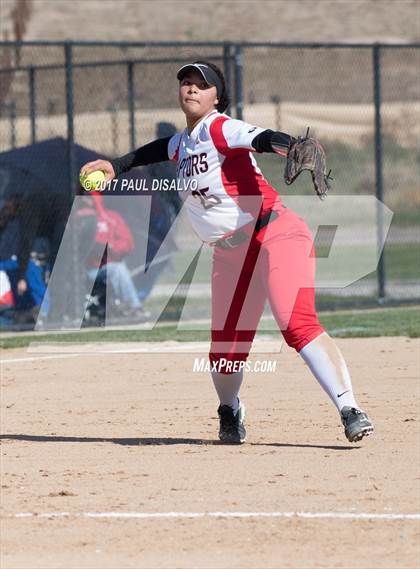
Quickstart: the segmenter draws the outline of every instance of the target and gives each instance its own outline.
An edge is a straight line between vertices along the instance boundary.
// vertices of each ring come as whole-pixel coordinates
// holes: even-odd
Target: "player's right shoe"
[[[246,438],[246,430],[244,425],[245,411],[244,405],[240,401],[238,410],[236,414],[234,414],[233,409],[227,405],[219,405],[218,412],[220,425],[219,432],[219,438],[222,443],[229,444],[241,444],[245,442]]]
[[[366,413],[359,409],[352,407],[346,406],[341,409],[341,419],[342,423],[345,428],[345,435],[350,442],[356,442],[369,435],[373,432],[374,428]]]

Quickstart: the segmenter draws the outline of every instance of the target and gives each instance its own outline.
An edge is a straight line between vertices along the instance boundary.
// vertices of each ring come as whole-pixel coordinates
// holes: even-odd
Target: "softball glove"
[[[315,191],[322,201],[326,196],[331,187],[329,180],[333,180],[330,176],[331,170],[327,173],[326,164],[326,157],[324,148],[316,138],[309,137],[309,127],[305,137],[300,137],[293,143],[290,146],[287,153],[287,158],[284,176],[285,183],[288,185],[292,184],[303,170],[310,170]]]

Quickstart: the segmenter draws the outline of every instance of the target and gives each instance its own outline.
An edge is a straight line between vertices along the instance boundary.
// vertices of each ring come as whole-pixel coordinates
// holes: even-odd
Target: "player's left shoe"
[[[344,406],[341,411],[341,421],[345,428],[345,435],[350,442],[356,442],[369,435],[373,432],[374,428],[366,413],[359,409],[352,407]]]
[[[245,406],[240,402],[238,411],[235,415],[233,409],[227,405],[220,405],[218,409],[219,421],[220,421],[219,438],[222,443],[229,444],[241,444],[245,442],[246,438],[246,431],[244,423],[245,413]]]

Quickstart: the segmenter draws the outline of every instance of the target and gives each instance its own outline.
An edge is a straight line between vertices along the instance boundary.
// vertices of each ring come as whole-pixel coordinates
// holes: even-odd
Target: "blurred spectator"
[[[86,220],[94,218],[96,222],[96,232],[93,246],[88,255],[87,262],[88,276],[93,280],[99,277],[105,283],[108,274],[115,300],[122,301],[122,315],[144,318],[145,315],[129,270],[124,260],[126,256],[133,252],[134,246],[132,234],[128,226],[120,214],[113,210],[105,208],[102,195],[95,194],[85,195],[80,199],[80,206],[77,213],[80,219]],[[102,255],[103,245],[107,246],[104,254]]]
[[[28,261],[25,275],[25,279],[27,283],[27,289],[24,293],[18,294],[17,289],[19,278],[19,268],[16,256],[13,256],[9,259],[0,261],[0,271],[4,271],[8,278],[12,295],[10,306],[13,307],[13,320],[15,324],[34,324],[38,315],[40,307],[44,299],[46,288],[43,271],[35,257]]]
[[[50,269],[56,258],[70,209],[70,202],[65,195],[57,192],[36,190],[29,192],[15,192],[6,197],[0,209],[0,238],[5,234],[6,239],[2,243],[1,268],[5,271],[10,281],[14,300],[14,317],[15,323],[34,323],[46,291],[45,276],[45,264]],[[39,257],[35,252],[36,242],[40,242],[40,238],[45,238],[48,243],[48,257],[43,256],[43,262],[39,263]]]
[[[58,251],[70,210],[71,203],[67,196],[62,193],[38,190],[29,192],[17,192],[7,197],[3,206],[0,211],[0,233],[10,221],[16,220],[19,222],[20,234],[17,258],[18,268],[18,279],[17,288],[18,294],[22,294],[27,290],[26,272],[32,248],[37,237],[45,237],[49,239],[51,249],[49,262],[53,266]]]

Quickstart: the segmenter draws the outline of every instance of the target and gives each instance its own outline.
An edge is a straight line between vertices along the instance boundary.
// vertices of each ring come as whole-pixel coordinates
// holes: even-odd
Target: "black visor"
[[[194,70],[199,72],[205,81],[210,85],[216,87],[218,97],[220,97],[222,93],[223,89],[222,83],[219,77],[215,71],[207,65],[198,63],[184,65],[180,68],[177,73],[177,79],[182,80],[185,75],[189,72]]]

